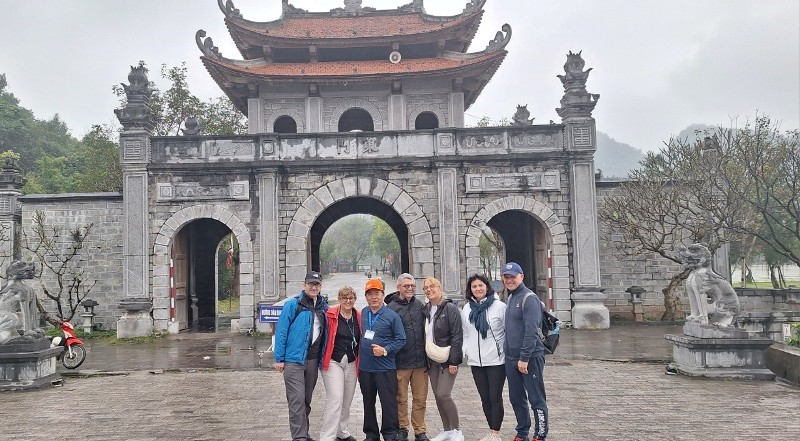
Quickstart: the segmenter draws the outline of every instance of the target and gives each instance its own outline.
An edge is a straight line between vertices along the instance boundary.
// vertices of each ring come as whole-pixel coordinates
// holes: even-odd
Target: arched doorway
[[[217,285],[217,253],[221,240],[230,234],[231,230],[224,224],[214,219],[202,218],[190,222],[183,226],[175,235],[171,251],[173,266],[173,279],[175,308],[174,313],[179,330],[188,329],[207,332],[217,330],[217,304],[218,298]]]
[[[343,113],[338,122],[338,132],[343,132],[360,131],[365,132],[370,131],[374,131],[374,123],[371,114],[362,108],[351,108]]]
[[[368,214],[383,220],[395,234],[400,245],[400,253],[399,272],[408,272],[410,267],[409,248],[409,233],[407,225],[401,216],[389,205],[379,200],[368,197],[354,197],[341,200],[327,207],[317,218],[311,228],[310,232],[311,270],[321,271],[320,258],[322,240],[327,230],[340,219],[355,214]]]
[[[512,210],[499,213],[487,221],[487,226],[496,232],[500,237],[504,246],[505,256],[500,258],[502,262],[513,261],[519,263],[524,272],[524,284],[538,293],[546,302],[548,289],[547,276],[547,264],[548,236],[541,222],[529,214],[522,211]]]
[[[439,128],[439,121],[437,116],[432,112],[427,111],[421,113],[416,117],[415,122],[415,129],[435,129]]]
[[[297,122],[292,117],[284,115],[276,119],[273,128],[273,133],[297,133]]]

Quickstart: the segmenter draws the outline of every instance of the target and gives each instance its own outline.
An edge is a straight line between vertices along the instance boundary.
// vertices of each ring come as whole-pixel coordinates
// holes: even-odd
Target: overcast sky
[[[692,123],[730,125],[731,118],[748,119],[758,112],[780,120],[784,129],[800,127],[800,0],[678,0],[660,1],[622,0],[487,0],[485,17],[469,51],[481,51],[505,22],[514,29],[506,59],[475,104],[467,110],[467,125],[474,124],[482,115],[497,119],[512,116],[517,104],[527,104],[537,124],[559,119],[555,110],[564,91],[559,80],[568,51],[582,51],[587,67],[592,67],[587,90],[602,95],[594,113],[598,129],[621,141],[646,150],[660,147],[663,141]],[[162,63],[172,66],[187,62],[190,89],[203,99],[223,95],[201,64],[194,38],[196,30],[204,28],[225,57],[241,59],[231,40],[215,0],[0,0],[0,73],[5,73],[12,93],[40,119],[59,114],[76,136],[82,136],[94,124],[117,124],[112,110],[119,105],[111,86],[126,81],[130,66],[143,59],[151,69],[150,78],[165,89],[167,84],[158,75]],[[279,18],[281,0],[233,0],[245,18],[260,22]],[[427,12],[438,15],[460,14],[468,0],[424,0]],[[294,6],[316,12],[343,6],[343,0],[292,0]],[[363,5],[391,10],[412,0],[363,0]]]

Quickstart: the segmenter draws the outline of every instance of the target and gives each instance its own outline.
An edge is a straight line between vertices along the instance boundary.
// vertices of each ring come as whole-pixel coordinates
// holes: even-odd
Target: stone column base
[[[56,371],[56,358],[64,348],[58,347],[51,348],[49,339],[19,343],[9,342],[0,346],[0,391],[37,389],[43,386],[48,386],[59,377]]]
[[[576,329],[608,329],[610,326],[610,314],[608,309],[604,303],[607,299],[607,295],[600,291],[573,291],[572,298],[575,304],[572,309],[572,327]]]
[[[768,338],[749,337],[746,330],[734,328],[727,328],[687,322],[684,326],[684,335],[666,335],[665,338],[673,344],[673,362],[670,367],[686,376],[699,377],[756,380],[774,380],[775,374],[767,368],[765,352],[774,342]]]
[[[152,300],[145,298],[131,298],[120,301],[119,307],[125,311],[117,323],[117,338],[123,338],[142,337],[151,334],[154,329],[154,324],[150,312],[152,308]]]

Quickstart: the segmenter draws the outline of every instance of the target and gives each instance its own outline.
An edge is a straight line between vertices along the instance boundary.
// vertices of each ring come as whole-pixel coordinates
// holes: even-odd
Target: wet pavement
[[[67,373],[62,386],[24,393],[0,393],[4,417],[0,440],[32,440],[53,439],[65,436],[88,440],[289,440],[288,418],[282,377],[272,369],[271,337],[262,335],[219,333],[185,333],[164,337],[151,343],[111,345],[88,340],[88,357],[81,369]],[[671,347],[663,335],[681,332],[681,327],[673,324],[614,324],[610,330],[594,331],[563,330],[557,354],[548,357],[544,374],[550,409],[551,427],[549,441],[615,440],[800,440],[800,389],[778,382],[703,380],[665,374],[664,366],[671,358]],[[453,394],[459,410],[461,426],[467,440],[474,441],[485,436],[486,424],[469,369],[462,365]],[[311,417],[312,436],[318,440],[324,406],[324,387],[321,380],[315,391]],[[364,439],[360,429],[363,418],[362,400],[357,390],[353,404],[350,430],[357,439]],[[429,394],[426,416],[429,435],[436,435],[441,427],[433,395]],[[506,392],[506,414],[502,432],[504,440],[513,438],[514,419]]]

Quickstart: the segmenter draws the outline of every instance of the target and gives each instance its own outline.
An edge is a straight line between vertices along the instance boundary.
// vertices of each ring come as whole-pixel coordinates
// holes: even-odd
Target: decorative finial
[[[498,51],[503,50],[509,42],[511,37],[512,32],[509,24],[505,24],[501,27],[502,31],[497,32],[493,40],[491,40],[483,52],[490,53]],[[502,35],[504,31],[507,35]]]
[[[197,118],[192,116],[187,118],[184,123],[184,129],[181,129],[181,131],[184,136],[195,136],[201,134],[201,129],[199,124]]]
[[[515,113],[512,118],[513,119],[512,124],[514,126],[528,126],[532,125],[534,118],[527,119],[531,114],[527,109],[527,105],[517,105],[517,109]]]
[[[345,12],[350,13],[356,13],[360,12],[362,8],[361,5],[362,4],[362,0],[344,0],[345,10]]]
[[[126,94],[126,101],[123,109],[114,109],[118,119],[125,130],[150,130],[154,127],[154,123],[149,105],[149,81],[147,77],[148,70],[142,61],[138,66],[131,66],[131,71],[128,76],[130,85],[121,84]]]
[[[197,31],[196,36],[196,42],[199,48],[204,55],[210,58],[221,60],[222,56],[218,48],[219,47],[214,46],[213,41],[210,37],[206,38],[203,42],[202,38],[206,37],[206,32],[202,29]]]
[[[567,55],[567,60],[564,66],[565,75],[556,75],[561,81],[565,90],[565,93],[561,100],[561,107],[556,109],[557,113],[562,117],[562,121],[572,117],[583,118],[590,118],[593,110],[596,105],[600,95],[587,93],[586,84],[589,74],[592,69],[583,70],[585,63],[581,56],[581,51],[577,53],[570,51]]]

